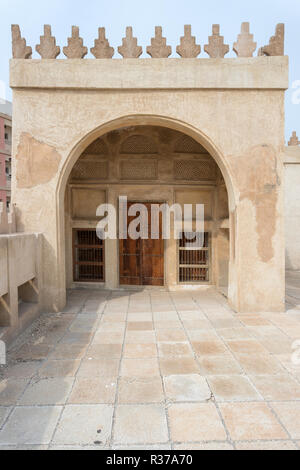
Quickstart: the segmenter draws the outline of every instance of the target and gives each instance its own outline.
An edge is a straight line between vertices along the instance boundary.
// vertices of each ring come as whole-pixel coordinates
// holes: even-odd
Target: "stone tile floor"
[[[300,366],[292,363],[293,343],[300,338],[300,311],[293,285],[293,294],[290,298],[286,313],[236,314],[228,307],[225,298],[212,289],[171,293],[157,290],[108,292],[91,290],[77,290],[69,292],[69,300],[65,311],[54,315],[44,314],[15,342],[8,355],[8,365],[0,368],[0,449],[212,449],[300,449]]]

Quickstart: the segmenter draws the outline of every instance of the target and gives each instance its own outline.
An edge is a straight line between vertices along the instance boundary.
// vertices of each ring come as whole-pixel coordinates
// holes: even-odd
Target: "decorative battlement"
[[[204,48],[205,52],[208,54],[210,58],[224,58],[224,57],[229,51],[229,45],[225,44],[224,43],[224,37],[220,35],[220,26],[216,24],[212,26],[212,36],[209,36],[209,44],[205,45]]]
[[[8,212],[4,206],[3,202],[0,202],[0,234],[11,234],[16,232],[16,228],[15,213],[12,207],[11,206]]]
[[[236,53],[237,57],[244,58],[252,57],[257,48],[257,44],[254,40],[253,34],[250,33],[250,26],[248,22],[243,22],[241,28],[241,32],[233,46],[233,51]],[[61,47],[56,45],[56,39],[52,34],[50,25],[44,25],[44,33],[40,38],[40,42],[35,49],[42,59],[56,59],[61,52]],[[223,58],[228,53],[230,49],[229,45],[224,44],[224,37],[220,35],[220,25],[213,25],[212,30],[212,34],[208,39],[208,44],[204,46],[204,51],[208,54],[209,58]],[[177,54],[182,58],[197,58],[201,51],[201,46],[196,43],[195,36],[192,36],[191,25],[184,25],[184,35],[180,39],[180,44],[176,48]],[[76,26],[72,26],[72,30],[71,37],[68,38],[68,45],[62,48],[63,54],[69,59],[82,59],[87,55],[88,50],[79,34],[79,28]],[[172,53],[172,47],[167,44],[167,40],[162,34],[162,26],[155,26],[155,36],[151,40],[151,45],[146,47],[146,52],[153,58],[168,58]],[[284,56],[284,24],[278,24],[276,27],[275,35],[270,38],[269,44],[258,49],[258,56]],[[26,39],[22,38],[19,25],[12,25],[12,54],[14,59],[32,59],[32,48],[26,44]],[[120,55],[124,58],[139,58],[143,52],[142,46],[138,45],[138,40],[133,35],[132,27],[127,27],[125,36],[122,41],[122,45],[117,48]],[[113,57],[115,49],[111,47],[105,33],[105,28],[101,27],[98,31],[98,40],[96,38],[94,47],[90,48],[90,51],[96,59],[109,59]]]
[[[299,146],[300,144],[300,142],[297,136],[296,131],[294,131],[293,130],[292,135],[288,143],[288,146]]]

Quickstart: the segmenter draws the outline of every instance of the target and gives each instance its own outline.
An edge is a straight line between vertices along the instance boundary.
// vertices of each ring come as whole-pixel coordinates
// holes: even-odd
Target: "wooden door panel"
[[[159,214],[159,239],[151,239],[151,203],[147,204],[148,212],[148,239],[142,241],[142,254],[141,263],[142,285],[151,285],[162,286],[164,283],[164,242],[162,238],[162,213]]]
[[[120,254],[125,255],[130,255],[139,254],[140,252],[141,239],[135,240],[133,240],[129,238],[122,240],[120,240]]]
[[[143,239],[133,240],[129,238],[125,240],[120,240],[119,244],[120,248],[120,284],[125,285],[147,285],[160,286],[164,285],[164,242],[162,239],[162,218],[160,215],[160,222],[159,239],[151,239],[151,203],[145,203],[148,210],[148,239]],[[131,221],[135,217],[127,217],[127,228]],[[128,207],[132,204],[135,202],[129,202]]]
[[[128,277],[128,276],[139,277],[141,273],[140,268],[141,264],[140,255],[138,254],[125,254],[121,256],[120,257],[120,275]]]
[[[120,239],[119,244],[119,254],[120,262],[119,260],[120,272],[120,285],[141,285],[141,274],[140,270],[141,262],[140,250],[141,248],[140,239],[134,240],[130,238],[125,239]],[[127,227],[134,218],[133,216],[127,218]]]
[[[120,283],[123,284],[135,285],[140,285],[140,254],[125,254],[120,257]]]
[[[142,285],[164,285],[164,265],[162,256],[144,255],[143,254],[142,271]]]
[[[156,278],[144,278],[143,281],[144,282],[140,285],[149,286],[164,286],[164,279]]]
[[[163,256],[164,252],[164,244],[162,239],[154,240],[149,239],[147,240],[142,240],[142,250],[143,254],[147,255],[162,256]]]

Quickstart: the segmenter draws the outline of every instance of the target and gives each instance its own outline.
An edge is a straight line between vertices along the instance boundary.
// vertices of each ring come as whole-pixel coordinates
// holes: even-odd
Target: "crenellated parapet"
[[[132,27],[127,27],[126,30],[126,35],[122,40],[122,46],[119,46],[118,49],[119,54],[124,58],[137,58],[141,55],[143,51],[141,46],[138,46],[137,42],[137,38],[133,37],[133,34]]]
[[[111,47],[107,38],[104,27],[99,28],[98,37],[95,41],[94,46],[88,49],[79,34],[78,26],[72,26],[72,35],[68,39],[68,44],[61,49],[67,59],[82,59],[87,55],[89,50],[96,59],[106,59],[114,57],[115,49]],[[241,31],[233,45],[232,49],[239,58],[245,58],[252,57],[258,47],[251,32],[249,22],[244,22],[241,27]],[[56,59],[61,52],[60,46],[56,46],[56,39],[52,34],[50,25],[44,25],[44,34],[40,38],[40,42],[35,49],[42,59]],[[196,39],[191,32],[191,25],[184,25],[184,36],[180,37],[180,43],[176,48],[176,53],[182,58],[197,58],[201,51],[201,46],[196,43]],[[208,43],[203,48],[210,58],[223,58],[230,50],[230,46],[224,43],[224,37],[220,35],[220,26],[216,24],[212,28],[212,35],[208,37]],[[155,26],[155,36],[151,40],[151,45],[146,47],[146,52],[153,58],[168,58],[172,53],[172,48],[167,44],[167,40],[162,34],[162,26]],[[258,49],[258,56],[284,56],[284,24],[277,24],[275,34],[270,39],[269,44]],[[124,59],[131,58],[139,58],[143,52],[143,47],[138,44],[138,39],[133,36],[132,27],[127,27],[125,36],[122,41],[122,45],[117,48],[118,52]],[[32,48],[26,44],[26,40],[21,37],[20,27],[12,24],[12,54],[14,59],[32,59]]]
[[[32,56],[32,48],[26,44],[26,40],[25,39],[21,37],[21,33],[19,25],[13,25],[11,26],[12,36],[12,50],[13,58],[18,59],[30,59]]]
[[[280,23],[276,27],[275,35],[270,38],[269,45],[267,45],[259,49],[258,55],[276,56],[280,56],[284,55],[284,33],[285,31],[284,24]]]
[[[166,44],[166,40],[167,39],[162,36],[162,27],[156,25],[155,30],[155,37],[151,39],[151,46],[147,46],[147,54],[148,54],[153,58],[166,58],[170,56],[172,52],[172,48]]]
[[[93,54],[96,59],[109,59],[113,57],[114,53],[114,48],[110,46],[109,42],[106,38],[105,33],[105,28],[101,26],[98,30],[98,38],[94,40],[96,41],[94,43],[94,47],[90,49],[91,53]]]
[[[288,146],[299,146],[300,144],[300,142],[296,133],[296,131],[293,131],[290,139],[288,143]]]
[[[64,55],[69,59],[73,59],[77,58],[80,59],[84,58],[87,54],[88,53],[88,49],[87,47],[83,45],[83,40],[79,35],[79,27],[75,26],[72,26],[72,35],[68,40],[68,46],[64,47],[63,50]]]
[[[224,37],[220,35],[220,25],[216,24],[212,26],[212,36],[209,36],[208,41],[209,39],[209,44],[205,45],[204,48],[205,52],[209,55],[210,58],[224,58],[224,57],[229,51],[229,45],[225,44],[224,43]]]
[[[192,58],[196,57],[200,54],[201,50],[201,46],[197,44],[196,45],[196,40],[195,36],[192,36],[191,31],[191,25],[185,25],[184,28],[184,34],[185,35],[180,38],[180,45],[177,46],[176,50],[177,54],[181,56],[183,58]]]
[[[51,26],[49,25],[45,25],[44,28],[44,35],[40,36],[40,44],[36,45],[36,50],[43,60],[44,59],[56,59],[56,58],[60,53],[60,47],[56,45],[56,38],[52,35],[51,30]]]
[[[234,43],[233,48],[234,52],[236,53],[238,57],[252,57],[255,50],[256,50],[257,44],[253,39],[253,34],[250,34],[250,25],[248,22],[244,22],[241,26],[241,32],[238,36],[237,42]]]

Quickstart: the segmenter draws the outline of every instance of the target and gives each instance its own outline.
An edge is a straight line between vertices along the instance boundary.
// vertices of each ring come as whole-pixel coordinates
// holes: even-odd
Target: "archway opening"
[[[230,251],[229,204],[226,184],[221,169],[207,147],[191,136],[178,129],[145,123],[123,126],[104,133],[81,146],[66,183],[64,205],[66,286],[70,288],[79,285],[88,285],[111,288],[146,286],[158,286],[173,289],[214,285],[223,292],[227,293]],[[158,240],[127,242],[118,239],[101,241],[96,235],[96,228],[99,218],[96,214],[99,204],[111,203],[118,210],[120,196],[126,196],[129,208],[134,203],[179,205],[183,208],[185,204],[204,204],[204,242],[191,248],[184,238],[171,237],[168,241],[159,236]],[[191,231],[195,231],[194,214],[190,223]],[[172,228],[173,233],[178,229],[174,221]],[[120,220],[116,226],[118,233]]]

